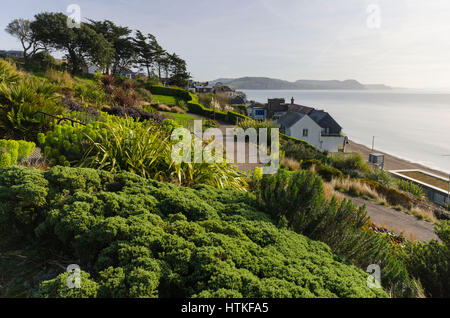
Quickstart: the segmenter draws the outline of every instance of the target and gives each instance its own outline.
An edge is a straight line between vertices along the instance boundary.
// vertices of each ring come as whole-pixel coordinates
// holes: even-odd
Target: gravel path
[[[433,239],[439,240],[434,231],[434,225],[425,221],[419,220],[415,217],[382,205],[356,197],[348,197],[358,206],[365,204],[368,214],[375,225],[383,227],[397,234],[403,234],[408,239],[415,241],[429,241]]]
[[[223,142],[224,149],[226,149],[227,143],[234,143],[234,155],[233,153],[234,161],[234,165],[238,167],[242,171],[250,171],[257,167],[261,167],[264,165],[258,159],[262,157],[267,155],[260,151],[255,145],[243,142],[235,141],[234,136],[226,136],[226,128],[234,128],[234,125],[223,125],[223,123],[220,127],[224,137]],[[245,151],[245,162],[238,162],[237,155],[239,147],[244,147]],[[227,154],[227,158],[231,156]]]

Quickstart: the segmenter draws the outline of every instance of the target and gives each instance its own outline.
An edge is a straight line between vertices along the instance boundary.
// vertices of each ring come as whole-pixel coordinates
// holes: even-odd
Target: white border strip
[[[388,170],[388,172],[395,175],[411,181],[413,181],[427,187],[442,193],[446,195],[448,195],[448,191],[442,189],[426,183],[413,178],[409,177],[400,173],[405,172],[420,172],[426,175],[428,175],[442,180],[446,182],[449,182],[449,180],[437,175],[430,173],[424,171],[419,169],[409,169],[407,170]]]

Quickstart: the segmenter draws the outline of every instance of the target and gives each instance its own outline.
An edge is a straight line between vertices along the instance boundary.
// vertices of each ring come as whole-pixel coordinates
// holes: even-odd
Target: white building
[[[285,134],[289,136],[303,140],[315,146],[321,150],[325,150],[331,152],[337,152],[341,147],[345,148],[346,139],[342,134],[342,128],[329,114],[323,111],[312,109],[306,113],[291,111],[288,112],[282,117],[278,121]]]

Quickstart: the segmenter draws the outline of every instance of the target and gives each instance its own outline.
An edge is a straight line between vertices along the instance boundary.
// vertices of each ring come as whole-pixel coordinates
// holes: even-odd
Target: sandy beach
[[[348,146],[347,144],[346,153],[355,152],[361,154],[366,161],[367,161],[369,153],[375,152],[380,153],[385,155],[385,167],[384,165],[385,170],[391,170],[414,169],[418,169],[438,175],[448,179],[449,175],[441,171],[435,170],[422,165],[417,163],[412,162],[396,157],[382,151],[376,150],[373,151],[369,148],[363,145],[357,143],[350,140]]]

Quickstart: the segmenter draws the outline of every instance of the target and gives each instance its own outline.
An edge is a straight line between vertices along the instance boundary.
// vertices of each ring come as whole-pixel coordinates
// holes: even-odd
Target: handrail
[[[31,116],[34,116],[39,113],[43,114],[46,116],[52,117],[53,118],[58,119],[57,123],[58,125],[62,122],[66,121],[70,121],[73,127],[74,123],[77,123],[86,126],[86,124],[76,120],[66,117],[58,117],[54,115],[41,111],[37,111]]]

